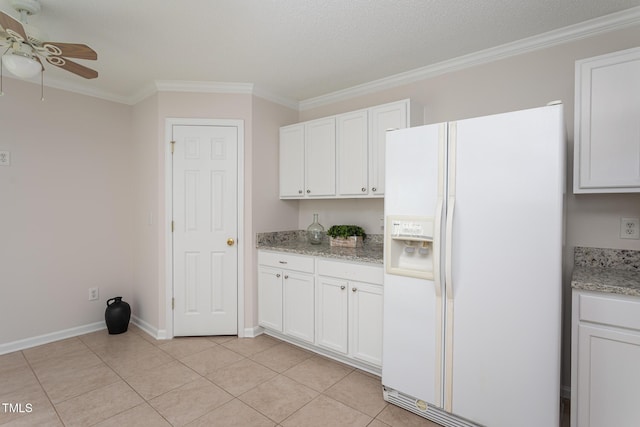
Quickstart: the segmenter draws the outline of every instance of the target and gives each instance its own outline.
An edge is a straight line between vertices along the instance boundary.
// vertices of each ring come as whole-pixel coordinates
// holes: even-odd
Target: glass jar
[[[323,226],[318,222],[318,214],[314,212],[313,217],[313,222],[307,229],[307,238],[310,244],[321,244],[324,239],[325,234],[325,230]]]

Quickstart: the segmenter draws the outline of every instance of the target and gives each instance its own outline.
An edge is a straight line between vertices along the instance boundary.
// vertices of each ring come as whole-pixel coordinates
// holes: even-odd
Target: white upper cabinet
[[[336,152],[335,143],[336,139],[335,128],[335,117],[320,119],[305,123],[305,192],[307,197],[315,197],[334,196],[336,192],[335,177],[335,166]]]
[[[640,47],[582,60],[576,62],[574,161],[574,193],[623,193],[640,192]]]
[[[335,117],[281,127],[280,130],[280,151],[279,156],[280,198],[299,198],[335,196],[336,186],[335,179]]]
[[[368,110],[361,110],[337,116],[337,143],[338,151],[337,158],[338,196],[365,196],[369,194],[368,175],[368,170],[369,166],[368,159],[369,140],[368,135]]]
[[[335,198],[384,197],[384,157],[386,133],[387,129],[399,129],[423,124],[423,110],[408,99],[365,109],[284,127],[280,128],[280,198]]]
[[[297,197],[304,197],[305,184],[304,180],[305,176],[304,169],[305,162],[304,139],[304,124],[297,124],[280,128],[280,146],[279,159],[280,163],[279,168],[280,175],[279,179],[280,189],[280,196],[288,198]]]
[[[423,124],[422,115],[422,111],[416,106],[410,106],[409,100],[404,100],[371,108],[369,113],[370,119],[369,160],[369,190],[371,195],[378,196],[384,196],[385,171],[385,151],[386,131],[392,129],[400,129]],[[412,112],[415,119],[410,120]]]

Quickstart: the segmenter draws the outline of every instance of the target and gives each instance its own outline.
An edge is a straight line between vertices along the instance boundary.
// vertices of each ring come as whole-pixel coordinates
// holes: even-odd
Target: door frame
[[[165,222],[164,226],[165,230],[165,298],[164,302],[165,314],[166,336],[161,338],[170,339],[174,337],[172,300],[173,296],[173,234],[171,230],[171,225],[173,205],[173,175],[171,145],[173,125],[195,126],[228,126],[237,128],[238,141],[237,148],[237,220],[238,234],[235,241],[238,246],[237,269],[237,331],[238,337],[244,337],[244,258],[244,240],[244,147],[245,143],[244,134],[244,120],[238,119],[212,119],[190,118],[165,118],[164,158],[165,162]]]

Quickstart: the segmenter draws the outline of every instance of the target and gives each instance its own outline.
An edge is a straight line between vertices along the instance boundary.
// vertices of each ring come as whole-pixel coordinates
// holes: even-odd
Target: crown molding
[[[401,73],[316,97],[303,100],[299,102],[299,110],[303,111],[364,95],[430,78],[447,73],[542,49],[639,24],[640,20],[640,6],[534,36],[462,56],[449,60]]]

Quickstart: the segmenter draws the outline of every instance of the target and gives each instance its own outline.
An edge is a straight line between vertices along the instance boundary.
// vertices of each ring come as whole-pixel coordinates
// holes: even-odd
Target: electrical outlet
[[[99,300],[99,288],[95,287],[93,288],[89,288],[89,301]]]
[[[640,239],[640,218],[621,218],[620,235],[620,239]]]
[[[0,166],[10,166],[11,162],[10,152],[8,151],[0,151]]]

